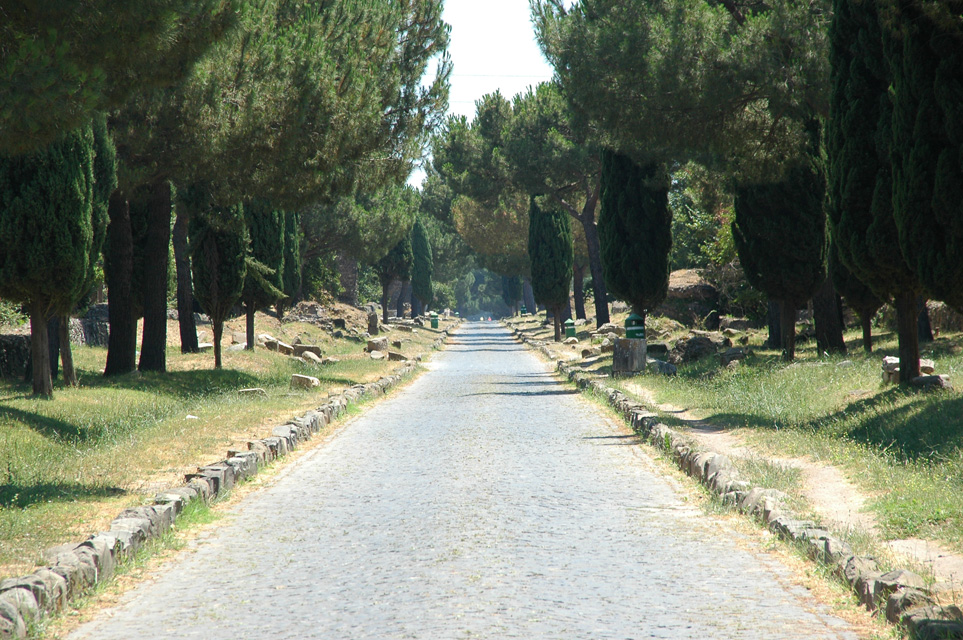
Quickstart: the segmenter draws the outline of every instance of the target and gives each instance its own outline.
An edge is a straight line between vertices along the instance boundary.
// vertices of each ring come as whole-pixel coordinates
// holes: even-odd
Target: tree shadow
[[[35,504],[53,502],[70,502],[82,499],[114,497],[127,494],[126,490],[116,487],[89,485],[78,483],[55,482],[51,483],[24,484],[14,483],[0,484],[0,508],[17,508],[22,509]]]
[[[98,372],[86,370],[81,373],[83,387],[91,389],[124,389],[183,399],[214,395],[242,388],[262,385],[264,380],[248,373],[231,369],[205,369],[201,370],[157,372],[135,372],[115,376],[105,377]]]
[[[48,416],[7,406],[0,406],[0,422],[7,420],[20,423],[42,435],[47,438],[78,443],[83,443],[98,439],[102,435],[102,431],[99,427],[95,429],[88,429],[52,416]]]

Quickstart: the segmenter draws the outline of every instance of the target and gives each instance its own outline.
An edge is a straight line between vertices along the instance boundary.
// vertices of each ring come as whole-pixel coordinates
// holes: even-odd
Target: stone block
[[[290,356],[294,356],[294,347],[291,345],[282,341],[278,340],[277,343],[277,350],[279,354]]]
[[[214,346],[213,343],[205,342],[200,342],[198,345],[198,352],[205,353],[203,352],[208,352],[212,351]]]
[[[98,581],[106,579],[113,575],[116,565],[116,558],[118,551],[116,538],[98,534],[91,537],[79,545],[75,551],[78,555],[89,557],[94,563],[97,570],[97,577]]]
[[[911,385],[925,390],[944,389],[951,389],[953,388],[948,375],[943,374],[939,375],[927,375],[914,378],[910,381]]]
[[[376,352],[374,351],[384,352],[388,352],[388,338],[384,337],[381,338],[369,339],[366,346],[366,350],[370,352]]]
[[[291,378],[291,388],[310,389],[315,388],[320,386],[320,380],[316,377],[297,374],[293,374]]]
[[[888,621],[895,624],[900,622],[903,614],[912,609],[930,606],[935,604],[934,600],[923,590],[912,588],[906,588],[904,589],[899,589],[890,594],[887,600],[885,614]]]
[[[10,603],[0,600],[0,639],[21,639],[26,638],[27,627],[25,622],[17,609]]]
[[[206,503],[210,501],[215,496],[214,483],[210,478],[204,477],[200,477],[195,474],[190,474],[185,477],[188,486],[197,491],[198,497]]]
[[[904,630],[911,639],[918,640],[954,640],[963,638],[963,617],[958,607],[950,605],[945,607],[935,606],[918,607],[907,611],[902,617],[901,622]]]
[[[297,356],[302,357],[306,354],[310,353],[320,359],[323,355],[320,347],[315,345],[297,344],[293,346],[294,355]]]
[[[311,351],[305,351],[301,357],[309,364],[319,365],[323,365],[323,358]]]
[[[370,358],[373,360],[382,360],[386,359],[386,352],[379,351],[375,350],[370,352]]]
[[[40,614],[40,607],[35,595],[30,588],[22,587],[13,587],[4,589],[0,586],[0,602],[4,603],[12,607],[25,623],[28,624],[36,620]]]

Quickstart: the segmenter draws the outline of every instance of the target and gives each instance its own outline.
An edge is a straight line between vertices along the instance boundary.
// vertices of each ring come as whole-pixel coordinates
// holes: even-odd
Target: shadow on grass
[[[106,377],[95,371],[81,371],[82,386],[91,389],[123,389],[147,392],[181,399],[214,395],[247,387],[264,385],[271,376],[259,377],[241,371],[229,369],[200,369],[187,371],[171,371],[162,373],[148,372],[133,372],[128,374]]]
[[[116,487],[94,486],[76,483],[58,483],[18,484],[0,484],[0,507],[7,508],[25,508],[34,504],[52,502],[71,502],[79,499],[115,497],[126,494],[124,490]]]
[[[18,422],[48,438],[78,443],[96,440],[102,436],[102,429],[99,427],[92,429],[79,426],[55,417],[5,406],[0,406],[0,422]]]

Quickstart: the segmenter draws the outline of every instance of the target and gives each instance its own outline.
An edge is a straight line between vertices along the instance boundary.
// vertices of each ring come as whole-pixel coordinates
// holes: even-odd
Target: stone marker
[[[294,347],[291,345],[278,340],[277,343],[277,351],[284,355],[294,355]]]
[[[382,360],[386,358],[386,353],[378,350],[370,351],[370,358],[374,360]]]
[[[291,380],[291,386],[294,388],[303,388],[308,389],[320,386],[320,380],[315,377],[297,374],[293,374]]]
[[[212,350],[214,346],[213,343],[202,342],[198,344],[198,352],[208,352]]]
[[[381,338],[374,338],[367,341],[366,349],[370,352],[380,351],[384,352],[388,351],[388,339],[383,337]]]
[[[388,354],[388,359],[391,361],[403,361],[407,359],[405,355],[397,352],[389,351]]]
[[[367,318],[368,322],[368,330],[367,332],[371,335],[378,335],[379,331],[379,318],[378,313],[374,312],[369,313]]]
[[[311,351],[305,351],[302,355],[302,357],[307,363],[319,365],[323,363],[322,358],[318,355]]]

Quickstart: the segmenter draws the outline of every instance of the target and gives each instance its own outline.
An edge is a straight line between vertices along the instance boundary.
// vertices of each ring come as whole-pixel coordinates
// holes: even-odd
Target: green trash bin
[[[528,313],[527,308],[523,303],[520,308],[520,314],[523,315],[527,314]]]
[[[439,329],[439,321],[437,312],[430,312],[430,325],[432,329]]]
[[[645,339],[645,330],[644,321],[642,317],[634,313],[629,315],[624,324],[625,328],[625,337],[631,339]]]
[[[565,332],[565,338],[576,337],[575,321],[570,318],[564,322]]]

